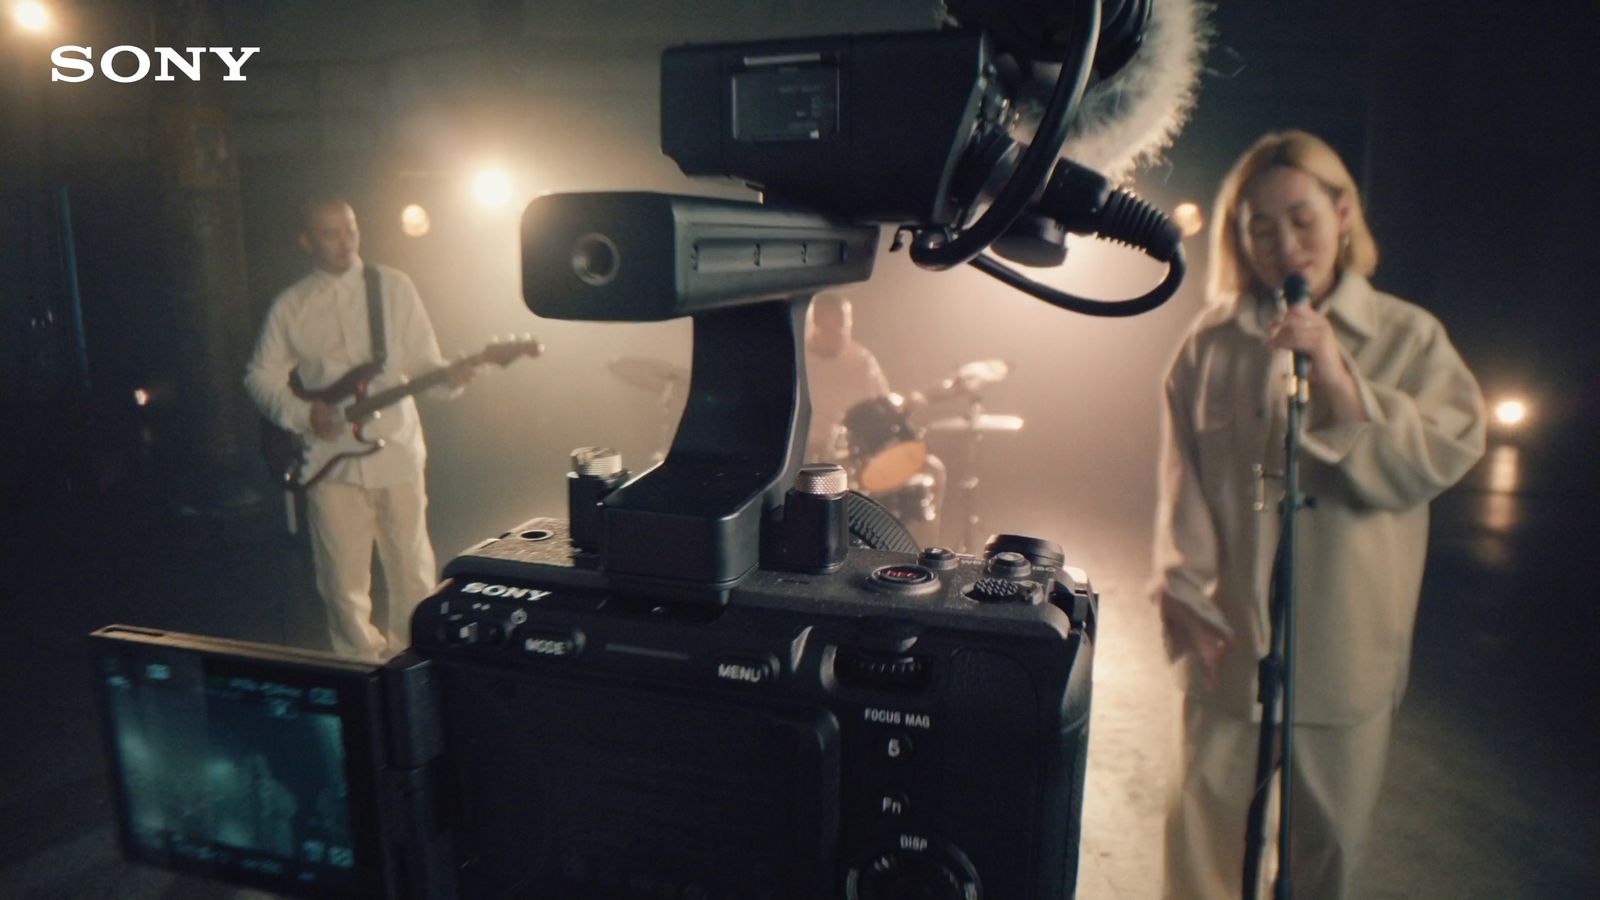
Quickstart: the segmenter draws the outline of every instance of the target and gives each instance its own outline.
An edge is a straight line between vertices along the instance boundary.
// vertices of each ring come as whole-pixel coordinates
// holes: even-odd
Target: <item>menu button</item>
[[[731,682],[759,686],[772,683],[776,677],[776,668],[770,660],[761,660],[744,657],[724,656],[717,660],[714,672],[716,679],[723,682]]]

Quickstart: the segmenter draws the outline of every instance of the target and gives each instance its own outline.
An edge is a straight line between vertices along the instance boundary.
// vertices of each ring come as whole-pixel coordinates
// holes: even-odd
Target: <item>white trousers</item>
[[[368,488],[350,483],[325,480],[307,490],[309,529],[318,591],[325,606],[332,649],[338,654],[370,659],[383,659],[405,649],[410,643],[410,617],[417,604],[434,590],[437,574],[436,558],[426,528],[426,494],[421,473],[414,481],[380,488]],[[375,544],[387,589],[387,611],[381,622],[374,622],[371,594],[371,564]]]
[[[1199,703],[1183,702],[1178,768],[1171,786],[1166,823],[1164,897],[1168,900],[1238,900],[1242,897],[1245,832],[1259,738],[1259,723],[1218,714]],[[1394,710],[1387,709],[1356,725],[1297,725],[1294,730],[1294,759],[1291,800],[1290,877],[1295,900],[1342,900],[1351,896],[1354,874],[1366,843],[1386,761]],[[1269,799],[1266,860],[1274,859],[1278,803],[1276,789]],[[1275,868],[1264,865],[1258,881],[1260,896],[1270,897]]]

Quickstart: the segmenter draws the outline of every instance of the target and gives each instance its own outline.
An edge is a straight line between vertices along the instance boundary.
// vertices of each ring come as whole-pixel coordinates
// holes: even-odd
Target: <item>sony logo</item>
[[[215,54],[227,68],[228,74],[223,77],[223,81],[244,81],[248,79],[241,72],[244,62],[260,51],[260,47],[189,47],[183,48],[155,47],[154,52],[158,65],[158,72],[153,79],[157,81],[178,81],[174,69],[193,82],[201,79],[201,59],[208,53]],[[143,48],[130,45],[118,45],[106,50],[99,60],[99,70],[103,76],[117,82],[126,83],[143,81],[152,69],[151,55]],[[52,50],[52,81],[81,82],[91,79],[95,74],[94,49],[88,46],[64,45]]]
[[[479,594],[490,597],[505,597],[513,599],[525,599],[531,601],[536,601],[550,595],[548,591],[479,582],[472,582],[461,588],[463,594]]]

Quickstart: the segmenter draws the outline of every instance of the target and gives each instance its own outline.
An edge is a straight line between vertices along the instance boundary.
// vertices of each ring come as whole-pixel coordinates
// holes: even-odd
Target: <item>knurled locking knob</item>
[[[573,471],[582,476],[606,477],[618,474],[622,469],[622,458],[620,452],[608,447],[595,447],[589,446],[573,449],[571,456]]]
[[[794,487],[796,491],[805,494],[824,497],[834,497],[844,494],[848,489],[848,475],[840,465],[829,463],[804,464],[797,473]]]

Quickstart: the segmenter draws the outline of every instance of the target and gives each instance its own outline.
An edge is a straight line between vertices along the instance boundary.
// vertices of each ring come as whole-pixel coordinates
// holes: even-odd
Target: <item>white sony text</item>
[[[244,81],[248,79],[242,72],[243,64],[260,51],[260,47],[188,47],[184,48],[156,47],[151,51],[132,45],[117,45],[106,50],[99,58],[99,71],[105,78],[122,83],[139,82],[149,75],[153,66],[151,53],[155,56],[156,81],[177,81],[174,69],[189,81],[201,81],[201,61],[209,53],[220,59],[227,70],[224,81]],[[51,81],[82,82],[93,78],[95,73],[94,47],[63,44],[52,51]]]

